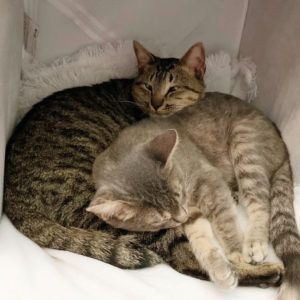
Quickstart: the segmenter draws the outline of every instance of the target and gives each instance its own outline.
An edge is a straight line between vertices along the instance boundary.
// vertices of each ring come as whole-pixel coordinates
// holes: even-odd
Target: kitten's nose
[[[151,100],[151,104],[154,109],[156,110],[160,109],[158,108],[161,107],[163,103],[163,99],[157,98],[152,98]]]

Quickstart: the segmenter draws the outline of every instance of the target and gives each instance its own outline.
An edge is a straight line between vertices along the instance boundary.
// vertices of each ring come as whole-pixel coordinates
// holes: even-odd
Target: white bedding
[[[0,293],[0,299],[100,299],[197,299],[202,296],[209,296],[209,299],[230,299],[234,297],[251,297],[251,293],[274,298],[275,289],[265,291],[258,289],[239,289],[231,293],[222,292],[210,283],[201,281],[182,275],[165,265],[143,270],[125,271],[99,261],[64,251],[50,250],[43,250],[18,232],[12,225],[5,215],[0,225],[0,282],[5,288]],[[99,82],[118,77],[131,77],[135,75],[136,69],[136,60],[133,53],[132,41],[118,43],[113,46],[109,44],[104,47],[90,46],[79,51],[72,55],[61,58],[50,64],[40,64],[28,67],[23,74],[23,85],[19,99],[19,110],[17,114],[20,118],[36,102],[56,91],[69,87]],[[254,73],[249,69],[252,65],[245,62],[231,64],[230,57],[226,52],[208,56],[206,82],[208,90],[237,93],[241,96],[247,98],[248,91],[255,87]],[[252,78],[239,88],[239,83],[245,76]]]
[[[238,287],[235,291],[224,292],[217,289],[212,283],[198,280],[178,273],[165,265],[134,271],[122,270],[96,260],[68,252],[46,249],[42,249],[17,231],[4,214],[0,222],[0,300],[37,300],[126,299],[130,300],[141,299],[205,299],[209,300],[220,299],[249,299],[262,300],[275,299],[276,288],[263,289]],[[14,117],[17,111],[15,89],[19,81],[22,35],[21,21],[22,9],[18,4],[22,0],[1,0],[0,5],[0,23],[0,50],[1,54],[0,67],[0,122],[0,176],[2,174],[5,142],[14,122]],[[195,0],[189,2],[202,6],[201,13],[205,18],[185,29],[181,23],[176,22],[178,27],[187,31],[181,34],[175,29],[176,37],[171,37],[179,45],[169,42],[175,54],[180,54],[190,45],[201,37],[210,50],[225,49],[235,56],[237,54],[247,5],[247,1],[234,0],[223,2],[217,0],[200,2]],[[39,1],[40,37],[38,44],[38,58],[45,60],[74,50],[80,45],[93,42],[93,39],[88,39],[67,20],[49,6],[50,1]],[[144,38],[145,27],[149,29],[148,40],[157,36],[154,29],[145,22],[145,26],[137,27],[133,21],[131,26],[124,26],[125,33],[117,36],[124,38]],[[300,220],[300,187],[296,187],[296,208],[298,225]],[[112,19],[102,7],[100,12],[104,14],[103,23],[106,27],[111,25],[107,22]],[[143,34],[134,33],[131,28],[138,28]],[[149,15],[147,6],[146,16],[152,17],[153,11],[152,7]],[[185,10],[186,19],[191,19],[189,11]],[[112,2],[107,0],[100,2],[105,6]],[[151,5],[160,5],[160,1],[151,1]],[[199,10],[189,8],[198,16]],[[75,1],[87,5],[87,1]],[[96,4],[97,0],[92,0],[88,2]],[[25,5],[31,2],[38,2],[34,1],[25,1]],[[165,42],[165,35],[160,39]],[[93,5],[89,9],[94,12]],[[212,4],[213,10],[208,6]],[[2,195],[1,180],[0,191]],[[117,15],[119,10],[114,11]]]
[[[198,280],[178,273],[166,265],[160,265],[152,268],[131,271],[123,270],[93,259],[68,252],[49,249],[42,249],[15,229],[4,214],[0,224],[0,299],[7,300],[22,299],[35,300],[60,299],[64,300],[95,299],[178,299],[200,299],[205,297],[209,299],[254,299],[275,299],[276,289],[270,288],[265,290],[257,288],[238,288],[234,291],[226,292],[218,290],[212,283]],[[31,92],[37,90],[39,80],[55,73],[61,73],[61,61],[57,61],[55,66],[45,66],[40,69],[43,73],[36,72],[27,74],[28,84],[32,88]],[[73,61],[68,59],[63,61],[72,62],[74,67],[81,59]],[[23,96],[30,96],[30,92],[25,88]],[[36,97],[34,103],[38,100],[41,95],[33,93]],[[220,79],[221,85],[224,89],[224,81]],[[215,65],[211,63],[211,71],[213,71]],[[33,103],[22,108],[28,109]],[[76,80],[81,79],[77,72]],[[223,71],[215,74],[226,74]],[[230,66],[226,65],[230,72]],[[30,74],[35,74],[31,78]],[[83,57],[79,55],[77,58]],[[54,86],[46,80],[53,87]]]
[[[252,287],[239,287],[232,291],[220,291],[212,283],[195,279],[178,273],[166,265],[159,265],[155,267],[138,270],[122,270],[105,263],[86,257],[68,252],[41,248],[17,231],[5,215],[1,218],[0,229],[0,300],[91,300],[95,299],[150,300],[170,299],[174,300],[205,299],[211,300],[242,299],[268,300],[275,299],[277,288],[264,289]],[[297,219],[299,225],[300,217],[300,187],[295,187]]]
[[[257,288],[239,288],[230,292],[219,291],[213,284],[182,275],[165,265],[158,266],[142,270],[129,271],[120,269],[93,259],[63,251],[42,249],[17,231],[5,215],[0,222],[0,286],[0,299],[6,300],[23,299],[33,300],[58,299],[156,299],[200,299],[204,297],[208,299],[256,299],[275,299],[276,289],[272,288],[264,290]],[[40,65],[27,69],[23,74],[23,86],[21,95],[19,99],[19,117],[40,99],[58,90],[68,87],[94,83],[117,77],[132,77],[137,69],[128,67],[135,61],[132,49],[132,42],[127,41],[114,46],[108,45],[104,47],[90,46],[70,56],[59,59],[52,64]],[[229,55],[223,54],[210,56],[207,60],[208,70],[206,80],[207,85],[210,90],[214,90],[233,93],[237,92],[246,97],[251,86],[251,82],[255,84],[254,73],[249,69],[246,73],[254,80],[249,80],[237,90],[232,88],[246,75],[240,72],[242,76],[233,77],[239,70],[251,67],[247,62],[231,64]]]

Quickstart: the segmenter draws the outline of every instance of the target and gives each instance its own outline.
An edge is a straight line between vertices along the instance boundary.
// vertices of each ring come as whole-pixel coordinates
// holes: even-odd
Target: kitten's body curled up
[[[222,287],[229,288],[235,286],[236,278],[229,265],[213,244],[211,226],[229,261],[236,265],[244,261],[253,264],[262,263],[267,254],[269,236],[277,254],[284,262],[286,269],[285,280],[279,295],[279,299],[296,299],[300,282],[299,270],[300,266],[300,240],[294,216],[293,203],[293,184],[288,152],[276,128],[264,115],[246,103],[231,96],[217,93],[208,93],[201,101],[186,106],[175,113],[167,110],[168,96],[173,93],[173,100],[190,92],[193,100],[203,95],[203,86],[200,81],[192,87],[186,88],[183,78],[188,74],[196,79],[202,78],[205,70],[204,53],[201,45],[197,44],[179,61],[166,62],[165,68],[155,66],[157,63],[151,54],[137,44],[136,49],[141,75],[136,79],[137,91],[144,93],[144,103],[139,106],[148,113],[170,115],[165,118],[155,118],[144,120],[124,130],[110,147],[98,157],[94,165],[94,176],[97,192],[88,210],[94,213],[115,227],[138,231],[154,231],[178,226],[182,223],[196,258],[206,270],[212,280]],[[246,209],[249,219],[244,241],[237,222],[234,202],[230,189],[237,186],[239,190],[243,204]],[[156,77],[167,78],[163,84],[154,82]],[[172,69],[181,68],[175,79]],[[181,86],[172,87],[177,80]]]
[[[107,222],[116,227],[137,231],[155,231],[160,229],[178,226],[185,222],[184,229],[196,257],[209,273],[211,279],[221,286],[229,288],[236,284],[236,278],[229,265],[213,244],[211,226],[228,258],[234,265],[243,262],[242,251],[246,262],[261,263],[265,258],[268,245],[269,217],[270,204],[269,199],[269,189],[279,188],[269,183],[276,171],[285,170],[286,179],[290,177],[288,157],[285,147],[272,124],[260,113],[238,99],[222,94],[212,93],[200,102],[166,118],[156,118],[144,120],[123,130],[114,143],[96,159],[94,166],[94,180],[96,184],[97,192],[88,210],[94,213]],[[249,224],[243,248],[242,237],[236,217],[235,205],[229,189],[237,184],[249,216]],[[272,155],[275,146],[277,155]]]
[[[96,191],[92,182],[92,166],[95,158],[111,144],[121,130],[144,117],[142,113],[133,102],[132,95],[140,108],[148,114],[158,113],[167,115],[195,103],[203,98],[204,90],[202,77],[205,70],[204,60],[192,60],[194,51],[204,54],[199,44],[192,48],[180,61],[175,59],[158,59],[141,50],[141,46],[136,43],[136,49],[140,72],[135,80],[117,80],[90,87],[73,88],[53,94],[34,106],[17,127],[7,146],[5,178],[4,210],[17,229],[41,246],[70,251],[92,257],[119,267],[132,269],[151,266],[164,261],[180,272],[200,278],[207,278],[206,272],[207,266],[202,266],[195,258],[181,226],[156,232],[130,232],[112,227],[85,210]],[[239,276],[239,283],[249,285],[277,285],[281,269],[275,264],[263,264],[255,266],[241,264],[236,270]],[[211,153],[206,153],[204,148],[199,150],[207,161],[208,165],[215,165],[216,170],[220,165],[227,182],[234,182],[234,176],[226,153],[221,152],[225,145],[219,130],[225,129],[224,124],[219,123],[220,127],[204,143],[214,142],[216,147]],[[289,174],[289,166],[287,161],[272,177],[272,200],[284,199],[280,196],[289,192],[287,209],[292,210],[292,193]],[[170,226],[174,226],[186,219],[186,207],[182,207]],[[171,212],[166,212],[161,215],[152,210],[156,216],[157,228],[161,225],[161,218],[170,220]],[[280,250],[292,264],[294,258],[290,258],[288,249],[289,241],[282,246],[278,241]],[[178,127],[179,143],[175,130],[171,131],[174,146],[174,133],[176,138],[176,145],[174,152],[184,137]],[[231,286],[235,285],[235,278],[230,267],[227,275],[233,279]],[[281,214],[277,215],[276,210],[273,214],[275,221],[280,223]],[[225,154],[212,163],[214,153]],[[236,156],[235,163],[245,163],[244,158]],[[184,176],[182,187],[186,188],[189,178]],[[177,194],[166,194],[166,199],[172,200]],[[287,182],[283,190],[276,182]],[[285,232],[283,227],[284,240],[291,238]],[[154,94],[153,103],[149,103],[149,96]],[[191,119],[191,126],[201,118]],[[187,142],[196,145],[189,135]],[[278,145],[284,147],[277,135]],[[195,76],[188,73],[194,68]],[[199,130],[206,130],[203,124]],[[217,98],[227,97],[217,94]],[[113,160],[121,157],[108,157]],[[164,92],[169,95],[163,98]],[[226,110],[225,115],[232,113]],[[201,163],[200,169],[206,165]],[[191,226],[190,235],[194,231]],[[297,250],[295,257],[297,266]],[[256,182],[259,187],[262,182]],[[239,131],[244,132],[243,126]],[[214,97],[212,93],[208,98]]]

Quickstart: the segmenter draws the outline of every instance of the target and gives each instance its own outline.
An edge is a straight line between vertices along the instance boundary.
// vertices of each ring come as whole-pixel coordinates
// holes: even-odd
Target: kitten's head
[[[132,94],[135,101],[144,112],[150,115],[170,115],[200,100],[204,97],[205,90],[203,78],[206,69],[205,62],[205,51],[202,43],[197,43],[191,47],[185,55],[181,59],[171,58],[160,58],[155,56],[149,52],[138,42],[134,41],[134,48],[138,63],[139,73],[132,87]]]
[[[101,167],[100,174],[97,174],[97,191],[95,196],[86,210],[93,213],[108,223],[115,227],[133,231],[157,231],[161,229],[175,227],[185,222],[188,218],[184,186],[181,181],[176,166],[172,160],[178,141],[177,131],[171,129],[164,132],[145,144],[137,145],[131,152],[123,154],[121,158],[115,159],[114,154],[108,159],[105,153],[100,161]]]

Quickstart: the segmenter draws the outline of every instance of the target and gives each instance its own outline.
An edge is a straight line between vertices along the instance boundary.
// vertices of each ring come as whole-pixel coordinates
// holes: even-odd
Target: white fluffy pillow
[[[132,41],[119,41],[121,42],[108,43],[101,45],[98,44],[85,47],[72,54],[58,58],[52,62],[47,64],[43,64],[36,62],[32,64],[25,63],[23,67],[23,78],[19,101],[18,120],[36,103],[54,92],[68,88],[99,83],[112,79],[121,78],[133,78],[137,73],[137,64],[132,45]],[[207,70],[205,77],[205,82],[207,87],[207,91],[216,91],[233,94],[243,99],[250,101],[256,96],[255,65],[248,60],[244,60],[232,63],[230,56],[226,53],[221,51],[220,53],[208,55],[206,62]],[[165,52],[163,46],[153,43],[145,42],[146,47],[156,55],[164,57],[169,55]]]

